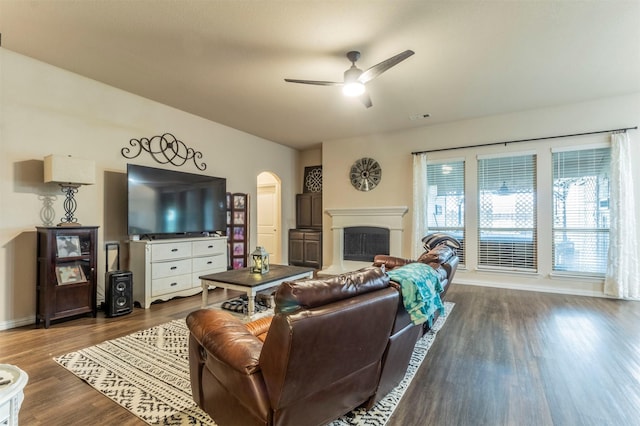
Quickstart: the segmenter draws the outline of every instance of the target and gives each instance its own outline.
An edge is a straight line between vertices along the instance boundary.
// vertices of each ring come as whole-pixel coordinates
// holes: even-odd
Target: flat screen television
[[[218,232],[223,235],[226,233],[226,179],[222,178],[137,165],[127,164],[128,197],[128,234],[150,239],[206,235]]]

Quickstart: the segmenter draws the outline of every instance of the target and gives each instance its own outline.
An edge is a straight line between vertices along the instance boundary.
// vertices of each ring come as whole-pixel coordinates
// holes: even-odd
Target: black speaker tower
[[[107,285],[107,289],[105,297],[105,312],[107,317],[115,317],[131,313],[133,308],[133,300],[132,283],[133,285],[132,273],[128,271],[112,271],[107,273],[106,281]]]
[[[107,261],[105,281],[105,304],[104,308],[106,317],[116,317],[131,313],[133,310],[133,279],[132,272],[119,270],[119,243],[109,243],[106,245],[107,251]],[[118,270],[113,271],[109,271],[109,253],[110,246],[117,248],[117,266]]]

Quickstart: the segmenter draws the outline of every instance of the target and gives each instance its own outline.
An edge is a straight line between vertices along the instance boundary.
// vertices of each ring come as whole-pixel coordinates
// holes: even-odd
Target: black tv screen
[[[128,234],[146,237],[194,236],[217,232],[226,233],[226,178],[221,178],[136,165],[128,164],[127,169],[128,193]]]

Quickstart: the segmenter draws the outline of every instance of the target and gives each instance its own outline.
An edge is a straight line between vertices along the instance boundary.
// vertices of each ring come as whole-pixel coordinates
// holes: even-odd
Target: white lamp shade
[[[44,162],[44,182],[51,182],[66,183],[82,185],[88,185],[95,184],[95,161],[66,156],[58,155],[50,155],[45,157]]]

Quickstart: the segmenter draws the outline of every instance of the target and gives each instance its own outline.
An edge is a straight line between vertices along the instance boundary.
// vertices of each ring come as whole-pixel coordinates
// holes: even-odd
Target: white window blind
[[[532,154],[478,159],[478,200],[479,204],[478,215],[478,268],[484,268],[533,271],[537,269],[536,187],[536,156]]]
[[[609,241],[609,195],[610,147],[558,152],[553,152],[553,271],[578,272],[603,275],[606,271],[606,264]]]
[[[464,203],[465,199],[464,186],[464,161],[456,161],[427,163],[427,183],[428,187],[427,210],[427,227],[430,232],[446,232],[457,238],[461,243],[462,247],[456,251],[460,259],[460,263],[464,265]]]

